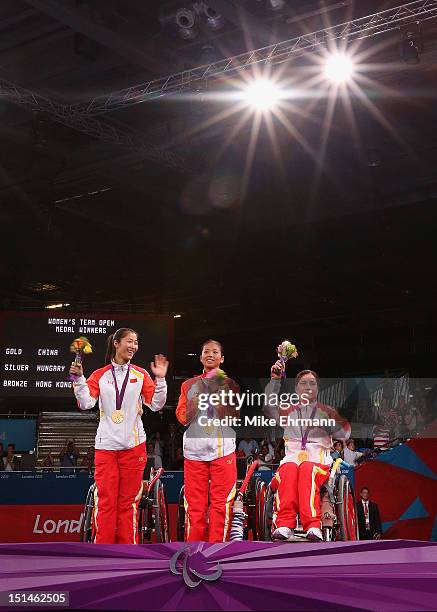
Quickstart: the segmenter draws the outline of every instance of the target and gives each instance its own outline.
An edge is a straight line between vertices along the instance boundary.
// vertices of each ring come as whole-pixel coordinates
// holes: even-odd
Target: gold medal
[[[305,450],[301,450],[298,455],[297,458],[300,463],[308,460],[308,452]]]
[[[124,414],[122,410],[116,410],[112,413],[111,417],[113,422],[117,424],[119,424],[123,422],[124,418]]]

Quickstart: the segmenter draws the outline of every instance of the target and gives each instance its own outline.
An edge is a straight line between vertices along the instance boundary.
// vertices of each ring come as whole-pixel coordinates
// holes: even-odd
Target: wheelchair
[[[151,467],[149,479],[143,481],[143,493],[138,508],[137,540],[138,544],[152,543],[152,534],[155,535],[154,542],[159,543],[165,543],[170,541],[170,536],[168,506],[165,488],[160,478],[164,472],[163,467],[156,471]],[[81,541],[90,543],[95,542],[95,527],[93,518],[94,514],[94,500],[96,488],[96,484],[94,482],[90,487],[87,494],[84,510],[84,518],[81,533]]]
[[[249,480],[243,496],[243,506],[246,517],[244,522],[243,533],[243,540],[249,539],[256,540],[260,539],[260,526],[262,523],[262,519],[257,513],[262,504],[259,497],[265,490],[262,485],[266,486],[264,482],[259,476],[252,475]],[[185,485],[183,485],[179,494],[177,528],[177,541],[185,541],[185,498],[184,494],[185,490]],[[236,486],[238,492],[254,461],[252,456],[245,458],[237,458],[237,477]]]
[[[321,487],[322,532],[324,541],[353,541],[359,539],[358,526],[356,515],[354,494],[352,486],[347,477],[339,472],[342,459],[337,459],[332,465],[328,481]],[[272,482],[267,487],[264,482],[260,486],[257,498],[259,504],[256,515],[259,519],[258,532],[260,540],[271,541],[273,512],[276,487],[272,487]],[[299,523],[295,531],[293,541],[305,541],[305,533]]]

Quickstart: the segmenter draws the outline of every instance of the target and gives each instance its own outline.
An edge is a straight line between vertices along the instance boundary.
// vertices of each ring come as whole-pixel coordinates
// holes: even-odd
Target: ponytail
[[[115,356],[115,352],[114,339],[115,334],[111,334],[108,338],[107,341],[107,345],[105,357],[105,365],[106,365],[110,364]]]

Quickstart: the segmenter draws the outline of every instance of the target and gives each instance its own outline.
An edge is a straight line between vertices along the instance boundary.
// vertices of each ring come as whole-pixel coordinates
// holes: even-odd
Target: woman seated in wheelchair
[[[332,444],[332,436],[336,439],[347,439],[350,435],[350,424],[332,408],[317,401],[319,378],[313,370],[304,370],[297,374],[295,381],[295,393],[290,404],[284,408],[278,397],[281,392],[281,381],[284,366],[279,359],[271,368],[271,379],[265,390],[266,400],[264,411],[269,418],[275,418],[278,424],[284,428],[285,455],[270,485],[276,491],[275,495],[272,530],[272,540],[285,541],[293,537],[298,515],[308,539],[315,541],[323,541],[321,517],[321,500],[320,489],[329,477],[329,467],[332,462],[330,451]],[[321,419],[331,420],[326,426]]]

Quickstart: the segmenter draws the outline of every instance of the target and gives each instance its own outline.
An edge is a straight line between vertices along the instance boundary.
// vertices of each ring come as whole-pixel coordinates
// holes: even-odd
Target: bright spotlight
[[[327,78],[335,83],[345,83],[352,77],[354,70],[354,64],[349,56],[342,54],[332,54],[327,60],[325,64],[325,75]]]
[[[247,103],[258,110],[263,111],[270,109],[277,103],[280,98],[280,91],[270,80],[260,79],[250,85],[245,92],[244,97]]]

